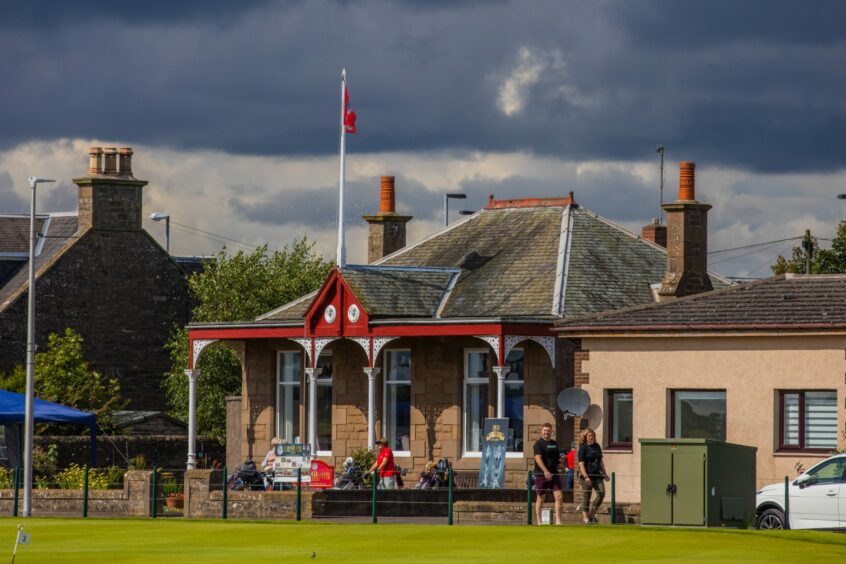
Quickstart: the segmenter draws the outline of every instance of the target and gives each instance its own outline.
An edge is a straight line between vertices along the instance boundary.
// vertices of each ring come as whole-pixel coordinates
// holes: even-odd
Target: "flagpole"
[[[346,71],[344,68],[341,74],[341,101],[340,124],[340,180],[339,199],[338,222],[337,264],[340,269],[345,267],[346,256],[344,228],[344,194],[345,172],[345,126],[344,119],[345,115]]]

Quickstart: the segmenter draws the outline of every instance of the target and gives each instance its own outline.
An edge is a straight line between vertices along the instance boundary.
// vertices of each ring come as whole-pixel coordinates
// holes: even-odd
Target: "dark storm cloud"
[[[667,145],[667,158],[777,172],[844,169],[846,117],[846,74],[840,70],[846,54],[845,2],[498,2],[437,3],[434,7],[390,1],[222,2],[207,3],[16,3],[3,16],[0,106],[6,109],[0,149],[26,141],[69,137],[108,138],[188,149],[209,148],[244,154],[329,154],[336,153],[340,66],[349,67],[352,104],[359,116],[359,134],[350,139],[350,151],[525,151],[568,159],[649,159],[656,143]],[[509,116],[502,111],[502,87],[511,83],[517,100]]]

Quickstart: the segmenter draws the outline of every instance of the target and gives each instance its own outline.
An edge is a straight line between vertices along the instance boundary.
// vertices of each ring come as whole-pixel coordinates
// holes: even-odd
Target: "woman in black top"
[[[579,481],[581,487],[582,497],[581,506],[584,524],[597,523],[595,515],[605,496],[604,480],[610,480],[605,468],[601,449],[596,440],[596,435],[594,429],[588,428],[580,436],[578,453]],[[596,495],[591,504],[591,490],[596,490]]]

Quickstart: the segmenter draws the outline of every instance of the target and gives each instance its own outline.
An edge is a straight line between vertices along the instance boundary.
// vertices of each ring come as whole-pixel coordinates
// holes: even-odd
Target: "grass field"
[[[378,562],[540,562],[567,561],[578,555],[578,560],[594,563],[627,561],[654,562],[769,562],[814,561],[833,562],[846,560],[846,535],[821,532],[787,531],[770,532],[643,528],[635,526],[576,526],[556,527],[404,525],[383,524],[377,525],[174,520],[20,519],[4,518],[0,520],[0,545],[6,553],[0,560],[10,559],[18,523],[22,523],[31,535],[31,545],[19,547],[16,563],[47,562],[145,562],[215,563],[220,562],[285,562],[312,561],[312,553],[316,553],[315,561]]]

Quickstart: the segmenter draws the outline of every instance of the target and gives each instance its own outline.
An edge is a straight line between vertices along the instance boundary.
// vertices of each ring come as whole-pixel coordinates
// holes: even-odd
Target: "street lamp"
[[[169,233],[170,217],[168,214],[161,212],[155,212],[150,215],[150,219],[157,222],[164,220],[165,221],[166,239],[166,250],[169,255]]]
[[[30,517],[32,508],[33,449],[34,417],[34,357],[36,348],[35,341],[35,265],[36,225],[35,221],[36,201],[36,189],[38,184],[55,182],[54,180],[36,177],[29,177],[31,192],[30,229],[28,264],[28,302],[27,335],[26,380],[25,413],[24,477],[24,500],[23,517]]]
[[[446,227],[448,224],[448,203],[449,199],[465,199],[467,198],[466,194],[460,193],[446,193],[444,196],[444,226]]]

